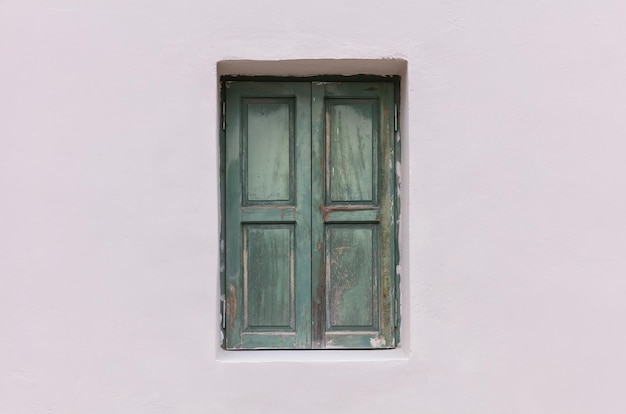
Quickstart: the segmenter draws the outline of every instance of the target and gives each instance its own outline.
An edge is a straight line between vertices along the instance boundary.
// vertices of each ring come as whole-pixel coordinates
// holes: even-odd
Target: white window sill
[[[286,362],[306,363],[327,362],[397,362],[408,361],[409,357],[409,353],[401,348],[385,350],[256,350],[234,351],[227,351],[220,348],[217,353],[216,358],[218,362],[225,363],[263,363]]]

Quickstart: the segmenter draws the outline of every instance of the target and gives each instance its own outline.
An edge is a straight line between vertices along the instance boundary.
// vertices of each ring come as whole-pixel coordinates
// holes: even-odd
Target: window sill
[[[227,351],[220,348],[217,352],[216,358],[218,362],[225,363],[264,363],[287,362],[304,363],[363,362],[397,362],[408,361],[409,357],[409,353],[401,348],[385,350],[272,350],[257,350]]]

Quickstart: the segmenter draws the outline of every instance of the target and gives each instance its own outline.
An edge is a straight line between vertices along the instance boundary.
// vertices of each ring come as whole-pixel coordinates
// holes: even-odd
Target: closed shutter
[[[225,347],[231,349],[388,348],[395,346],[394,317],[395,284],[394,129],[394,91],[392,82],[237,82],[225,82],[226,117],[224,141],[225,253]]]

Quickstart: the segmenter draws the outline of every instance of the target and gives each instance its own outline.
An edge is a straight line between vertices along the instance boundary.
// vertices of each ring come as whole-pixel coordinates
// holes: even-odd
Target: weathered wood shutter
[[[311,167],[310,98],[310,86],[305,83],[291,83],[233,82],[226,85],[226,181],[225,185],[226,255],[226,348],[309,348],[311,340],[310,283],[310,213],[311,209],[310,178]]]
[[[224,219],[225,223],[225,344],[227,349],[389,348],[395,346],[394,321],[395,280],[394,147],[394,95],[392,82],[237,82],[226,82]]]

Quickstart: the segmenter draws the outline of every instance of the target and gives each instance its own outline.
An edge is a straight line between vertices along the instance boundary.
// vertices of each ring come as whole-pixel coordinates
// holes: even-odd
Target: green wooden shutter
[[[393,117],[393,83],[314,83],[312,89],[313,132],[312,197],[313,272],[313,344],[315,348],[386,348],[394,346],[393,300],[394,296],[394,230]]]
[[[394,95],[392,82],[361,83],[343,82],[226,82],[225,185],[225,343],[227,349],[278,348],[388,348],[395,346],[394,308],[395,292],[394,125]]]
[[[226,84],[226,112],[225,203],[226,235],[226,346],[231,349],[246,348],[310,348],[310,163],[310,86],[304,83],[267,83],[233,82]]]

